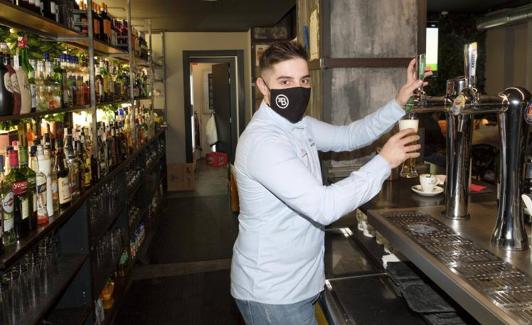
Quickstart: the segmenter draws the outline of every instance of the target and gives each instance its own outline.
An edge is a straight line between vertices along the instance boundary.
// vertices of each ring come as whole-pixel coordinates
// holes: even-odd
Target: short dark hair
[[[270,68],[277,63],[281,62],[295,58],[301,58],[308,61],[308,55],[306,50],[301,44],[297,42],[287,41],[277,41],[273,43],[265,50],[260,58],[260,72]]]

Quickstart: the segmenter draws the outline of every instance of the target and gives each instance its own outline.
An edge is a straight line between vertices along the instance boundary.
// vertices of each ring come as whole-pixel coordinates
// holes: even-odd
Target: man
[[[306,52],[300,44],[288,42],[278,42],[271,45],[263,54],[260,61],[261,75],[255,83],[265,99],[240,138],[236,151],[235,170],[240,201],[239,234],[234,246],[231,275],[231,292],[247,324],[292,324],[297,325],[316,324],[313,306],[324,286],[324,227],[365,203],[378,193],[391,170],[409,158],[418,157],[420,145],[410,145],[419,138],[411,129],[400,132],[390,138],[379,153],[363,167],[346,178],[330,186],[323,186],[317,151],[349,151],[368,145],[393,126],[405,113],[402,108],[412,94],[423,82],[414,79],[414,60],[409,64],[407,82],[394,99],[376,112],[347,126],[334,126],[309,117],[303,117],[310,95],[310,77]]]

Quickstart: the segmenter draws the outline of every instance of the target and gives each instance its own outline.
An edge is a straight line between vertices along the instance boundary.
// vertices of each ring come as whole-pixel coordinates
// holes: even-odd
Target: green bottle
[[[2,214],[1,223],[2,227],[1,232],[1,245],[3,251],[3,246],[10,246],[16,243],[16,236],[14,228],[13,209],[13,196],[10,190],[6,185],[4,178],[4,168],[5,160],[3,155],[0,155],[0,198],[2,203],[1,216]]]
[[[32,169],[28,167],[28,154],[27,147],[21,143],[18,149],[20,170],[26,178],[28,182],[28,190],[27,188],[29,203],[29,224],[30,230],[35,230],[37,227],[37,211],[36,188],[36,173]]]

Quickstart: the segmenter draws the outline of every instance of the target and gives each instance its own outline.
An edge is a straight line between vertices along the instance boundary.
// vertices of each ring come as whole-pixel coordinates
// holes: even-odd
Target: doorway
[[[219,51],[183,51],[185,103],[186,159],[189,163],[205,156],[208,152],[215,151],[227,153],[229,161],[233,162],[238,138],[244,127],[245,105],[244,82],[244,55],[243,50],[221,50]],[[208,143],[205,130],[207,123],[212,116],[214,118],[218,140],[214,146]]]

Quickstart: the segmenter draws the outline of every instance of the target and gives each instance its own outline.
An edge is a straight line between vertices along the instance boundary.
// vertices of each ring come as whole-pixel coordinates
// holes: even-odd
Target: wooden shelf
[[[5,0],[0,0],[0,21],[5,24],[13,27],[27,29],[42,35],[54,37],[83,37],[84,35],[77,32],[57,23],[34,12],[17,6]]]
[[[0,0],[0,22],[8,26],[31,31],[41,35],[49,37],[53,39],[62,39],[66,42],[79,47],[87,48],[89,45],[89,40],[87,35],[78,32],[40,15],[32,11],[15,5],[5,0]],[[108,55],[128,55],[128,52],[110,45],[98,40],[94,40],[94,48],[97,53]]]
[[[24,317],[16,322],[18,324],[28,324],[32,325],[37,323],[44,318],[49,309],[56,303],[78,273],[87,258],[87,255],[69,255],[61,258],[58,264],[56,274],[48,281],[48,292],[37,297],[35,307],[25,311]]]
[[[135,100],[140,100],[138,101],[145,100],[150,100],[153,98],[151,97],[135,97]]]
[[[89,110],[91,109],[90,105],[85,106],[68,108],[66,108],[58,109],[46,111],[30,113],[26,114],[14,115],[4,116],[0,116],[0,121],[8,121],[19,120],[27,118],[32,118],[43,117],[47,115],[55,114],[59,113],[76,112],[80,111]]]

